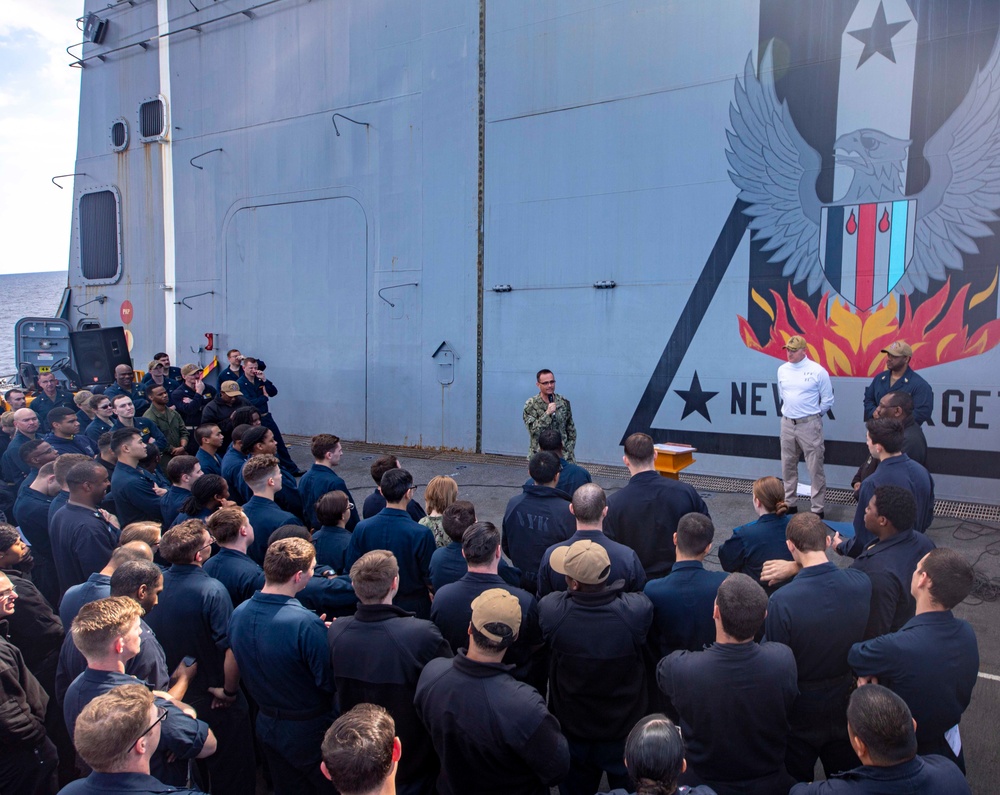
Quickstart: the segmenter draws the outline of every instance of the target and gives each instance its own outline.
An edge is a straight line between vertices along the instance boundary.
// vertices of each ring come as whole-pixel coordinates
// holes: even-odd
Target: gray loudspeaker
[[[70,339],[77,371],[81,379],[81,386],[90,386],[100,384],[111,384],[114,380],[114,369],[120,364],[132,365],[123,327],[113,327],[74,332],[70,332]]]

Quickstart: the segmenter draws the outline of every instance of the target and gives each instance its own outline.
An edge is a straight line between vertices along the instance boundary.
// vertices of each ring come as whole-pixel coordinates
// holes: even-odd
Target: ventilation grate
[[[116,152],[120,152],[126,149],[128,145],[129,135],[128,126],[126,120],[122,118],[118,118],[112,122],[110,129],[110,139],[112,151]]]
[[[80,198],[78,212],[80,244],[80,260],[82,276],[88,280],[113,281],[117,279],[121,266],[120,242],[119,205],[117,193],[109,188],[82,194]]]
[[[165,100],[161,95],[143,101],[138,107],[138,125],[140,140],[144,143],[159,141],[165,139],[167,130],[166,119],[166,109]]]

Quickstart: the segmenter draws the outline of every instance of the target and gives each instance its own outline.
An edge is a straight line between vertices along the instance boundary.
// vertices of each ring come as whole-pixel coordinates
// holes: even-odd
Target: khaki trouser
[[[804,457],[811,483],[811,510],[815,513],[824,512],[826,485],[824,466],[824,442],[822,416],[814,415],[810,417],[794,420],[782,417],[780,438],[782,467],[786,503],[793,507],[797,498],[798,474],[798,464],[800,452]]]

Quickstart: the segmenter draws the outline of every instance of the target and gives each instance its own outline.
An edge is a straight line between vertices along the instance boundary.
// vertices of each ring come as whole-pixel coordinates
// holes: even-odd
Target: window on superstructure
[[[145,143],[162,140],[166,137],[167,130],[166,121],[166,110],[165,101],[162,95],[144,100],[140,105],[138,111],[139,134],[141,142]]]
[[[127,122],[122,118],[118,118],[113,121],[110,130],[110,140],[112,151],[116,152],[120,152],[126,149],[128,145],[128,129]]]
[[[121,268],[119,205],[117,193],[109,188],[83,194],[80,198],[78,211],[80,246],[80,262],[83,279],[105,281],[117,279]]]

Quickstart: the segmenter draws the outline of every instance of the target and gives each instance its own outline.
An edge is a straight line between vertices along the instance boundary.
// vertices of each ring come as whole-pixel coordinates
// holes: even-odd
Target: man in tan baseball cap
[[[519,600],[514,595],[503,589],[498,588],[485,591],[472,602],[472,616],[470,628],[470,637],[472,641],[469,651],[484,649],[493,652],[503,652],[516,640],[520,627],[522,614]]]
[[[870,419],[883,397],[890,392],[901,391],[910,394],[913,399],[913,419],[919,426],[930,419],[933,408],[933,391],[930,385],[909,366],[913,353],[912,347],[904,340],[896,340],[881,350],[886,356],[886,370],[876,376],[865,390],[864,397],[864,420]]]
[[[568,591],[549,593],[538,602],[539,622],[550,653],[550,708],[560,722],[570,746],[570,772],[563,786],[565,792],[586,793],[598,791],[602,773],[606,771],[611,789],[628,787],[628,774],[623,761],[625,741],[634,724],[648,712],[648,684],[644,659],[644,649],[653,616],[653,605],[643,593],[624,592],[624,580],[609,582],[611,563],[606,549],[590,539],[554,549],[549,560],[553,570],[566,576]]]
[[[593,592],[595,586],[601,586],[607,579],[610,573],[610,559],[605,549],[594,541],[583,540],[566,547],[558,547],[551,553],[550,564],[553,570],[565,576],[570,590],[580,590],[581,584],[585,591]]]
[[[491,792],[544,792],[564,779],[570,764],[568,745],[559,725],[535,689],[514,679],[502,661],[505,653],[520,631],[522,611],[518,598],[500,587],[484,591],[473,601],[468,650],[460,650],[455,657],[431,659],[422,670],[413,701],[417,713],[427,730],[442,766],[437,789],[443,795],[482,792],[487,781]]]

